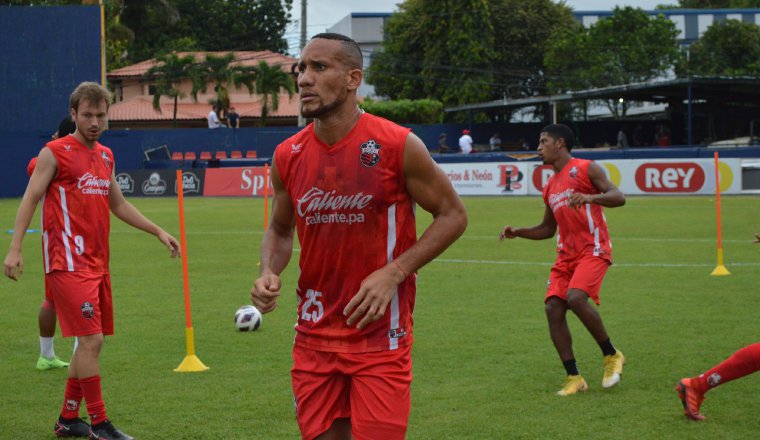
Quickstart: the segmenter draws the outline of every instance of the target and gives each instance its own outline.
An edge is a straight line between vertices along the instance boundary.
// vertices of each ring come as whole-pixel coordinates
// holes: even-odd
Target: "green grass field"
[[[631,197],[625,207],[606,210],[616,261],[602,286],[600,311],[612,339],[628,358],[621,385],[608,391],[601,388],[602,360],[599,348],[574,316],[570,316],[578,365],[591,387],[587,394],[562,398],[554,395],[564,381],[564,371],[549,338],[543,307],[545,284],[554,253],[554,241],[497,241],[502,225],[531,226],[539,221],[544,210],[540,198],[466,198],[471,224],[462,239],[420,272],[415,321],[414,376],[408,439],[748,439],[760,436],[760,373],[728,384],[710,393],[703,407],[707,422],[687,422],[673,388],[678,378],[698,374],[743,346],[760,340],[758,277],[760,245],[752,245],[753,232],[760,232],[760,196],[723,197],[723,229],[726,264],[732,276],[710,277],[716,262],[714,198],[704,197]],[[109,416],[125,431],[141,439],[298,439],[289,376],[295,314],[295,260],[283,275],[285,293],[276,312],[266,315],[260,331],[242,334],[234,330],[233,315],[238,306],[249,303],[249,291],[256,276],[263,208],[261,199],[190,198],[186,207],[190,280],[197,356],[212,369],[202,373],[173,373],[186,354],[181,267],[155,239],[114,219],[112,230],[112,280],[116,311],[116,336],[107,339],[102,356],[103,389]],[[39,234],[28,234],[24,246],[26,270],[20,282],[0,279],[0,397],[0,439],[53,439],[52,426],[61,406],[66,370],[39,372],[34,367],[38,354],[37,313],[44,293]],[[176,199],[131,199],[148,216],[179,237]],[[5,255],[19,200],[0,200],[0,249]],[[56,338],[56,352],[69,360],[73,340]],[[420,214],[420,231],[429,221],[429,215]]]

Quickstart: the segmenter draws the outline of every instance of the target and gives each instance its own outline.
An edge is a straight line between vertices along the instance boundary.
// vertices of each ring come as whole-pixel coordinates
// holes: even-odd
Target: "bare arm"
[[[112,171],[110,190],[110,208],[114,215],[131,226],[156,236],[171,252],[171,257],[174,258],[180,254],[180,244],[176,239],[161,228],[148,219],[141,213],[128,201],[124,197],[116,180],[114,173]]]
[[[500,240],[511,239],[518,237],[535,240],[541,240],[550,238],[555,235],[557,228],[556,220],[551,209],[547,206],[541,223],[535,226],[527,228],[517,228],[508,225],[504,227],[500,235]]]
[[[47,148],[43,148],[39,155],[37,162],[18,209],[14,225],[14,233],[3,267],[5,276],[17,281],[23,271],[22,243],[27,229],[39,201],[57,172],[57,162],[52,152]]]
[[[600,191],[600,194],[586,194],[576,193],[572,194],[568,202],[568,207],[579,207],[585,204],[596,204],[611,208],[625,205],[625,198],[623,194],[607,177],[599,165],[591,161],[588,171],[589,178],[594,186]]]
[[[446,175],[433,161],[423,142],[415,135],[410,133],[406,140],[403,157],[403,170],[407,190],[415,202],[421,207],[432,214],[433,220],[417,242],[392,262],[370,274],[363,282],[358,292],[347,305],[344,310],[344,316],[348,316],[347,323],[350,327],[358,321],[356,326],[360,329],[383,316],[398,284],[413,273],[440,254],[462,235],[467,225],[467,212]]]
[[[295,215],[290,197],[279,175],[274,160],[271,170],[271,178],[275,193],[273,200],[271,220],[262,240],[260,255],[260,275],[251,291],[252,302],[263,314],[274,310],[277,305],[276,301],[280,294],[281,280],[279,276],[288,264],[292,254],[294,234]]]

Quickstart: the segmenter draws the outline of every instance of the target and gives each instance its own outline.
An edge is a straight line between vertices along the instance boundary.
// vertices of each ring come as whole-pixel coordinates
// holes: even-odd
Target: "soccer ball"
[[[238,309],[235,314],[235,325],[239,331],[255,331],[260,327],[262,320],[262,314],[258,309],[251,305],[245,305]]]

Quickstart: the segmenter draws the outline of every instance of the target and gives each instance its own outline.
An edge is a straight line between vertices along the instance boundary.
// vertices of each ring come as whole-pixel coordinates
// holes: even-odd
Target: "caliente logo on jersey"
[[[83,194],[94,195],[108,195],[111,181],[108,179],[101,178],[89,172],[87,172],[78,179],[77,185]]]
[[[376,165],[380,160],[380,156],[379,152],[381,147],[375,140],[371,139],[360,145],[360,162],[366,167],[372,167]]]
[[[354,194],[338,194],[336,190],[326,191],[316,187],[312,187],[297,200],[297,212],[299,216],[305,219],[307,225],[330,223],[342,223],[351,224],[364,222],[364,213],[360,212],[368,206],[373,198],[372,194],[365,194],[361,192]]]

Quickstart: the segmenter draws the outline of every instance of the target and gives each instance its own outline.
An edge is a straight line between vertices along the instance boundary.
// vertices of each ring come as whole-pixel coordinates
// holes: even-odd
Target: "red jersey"
[[[67,271],[83,271],[107,273],[109,260],[110,202],[110,189],[111,177],[114,167],[114,159],[111,150],[97,142],[93,148],[89,149],[72,135],[49,142],[46,146],[55,156],[57,163],[57,172],[43,196],[41,213],[43,252],[45,274],[56,270]]]
[[[295,345],[322,351],[356,353],[396,349],[413,343],[412,320],[416,288],[416,275],[412,274],[399,284],[384,317],[360,330],[346,325],[343,309],[358,291],[363,280],[374,271],[386,265],[416,242],[416,232],[413,201],[405,188],[403,173],[403,148],[410,130],[370,114],[362,114],[353,129],[335,145],[329,146],[317,138],[312,124],[279,145],[275,152],[276,166],[293,203],[298,236],[301,247],[297,293],[299,300]]]
[[[567,203],[571,195],[575,192],[586,194],[599,194],[600,192],[589,179],[588,171],[591,161],[582,159],[572,158],[564,168],[549,179],[543,191],[544,202],[552,211],[557,222],[559,233],[557,239],[557,246],[558,258],[565,259],[573,259],[580,255],[598,256],[612,263],[611,252],[611,244],[605,217],[601,206],[594,204],[586,204],[578,208],[569,208]]]

